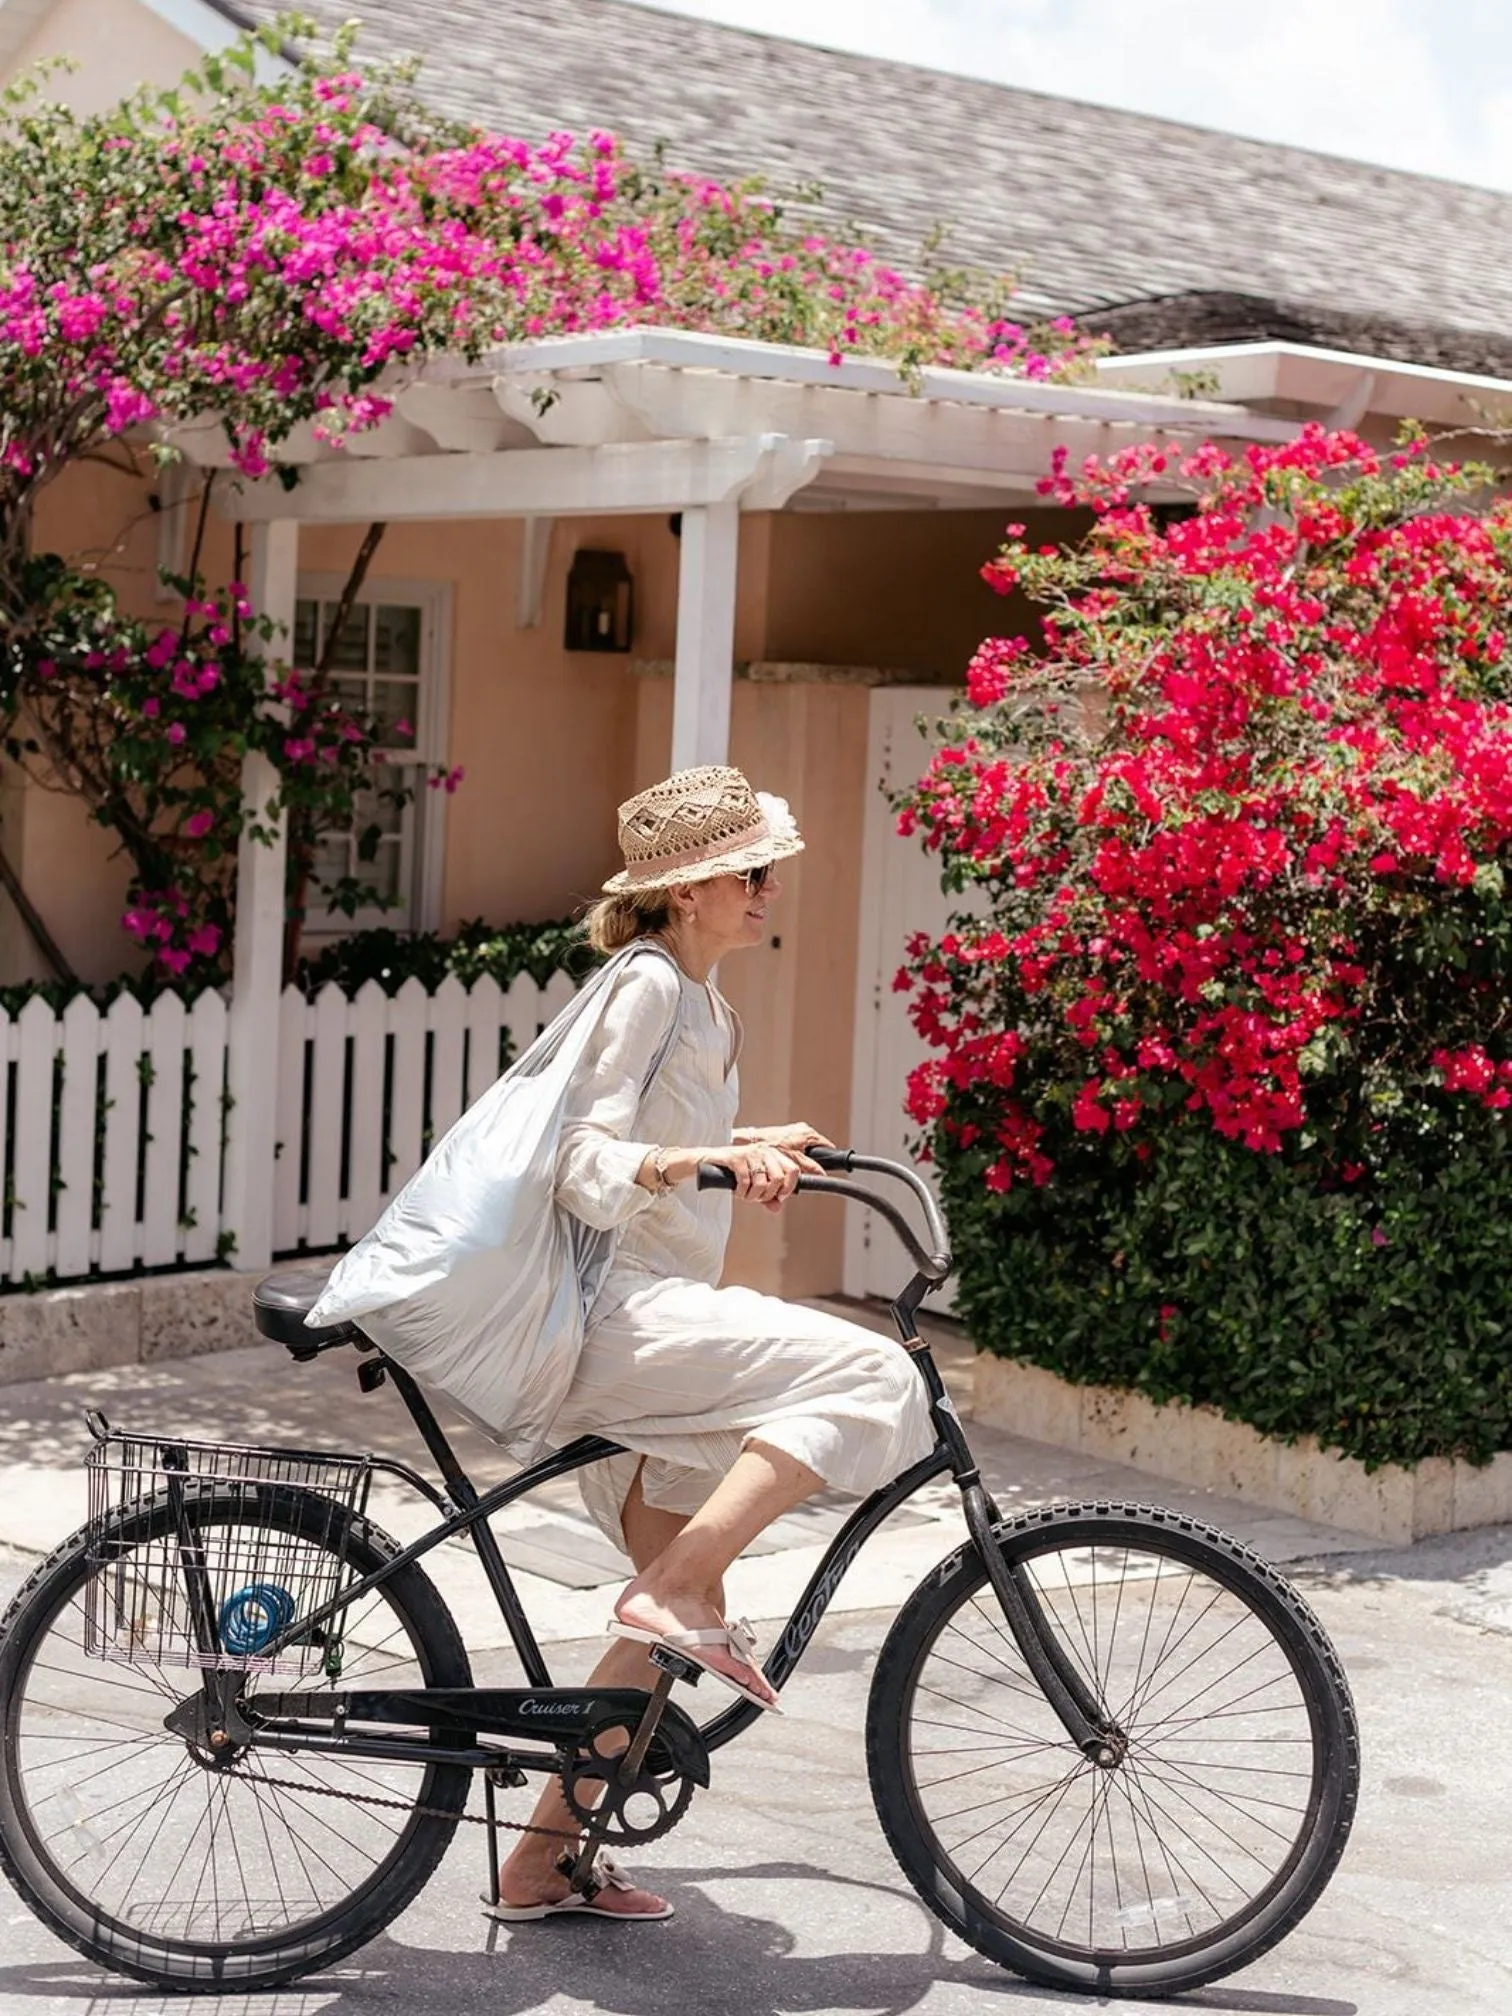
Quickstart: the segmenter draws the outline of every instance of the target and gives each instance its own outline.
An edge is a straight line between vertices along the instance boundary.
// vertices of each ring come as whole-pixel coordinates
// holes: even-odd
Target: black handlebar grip
[[[855,1150],[814,1146],[802,1151],[827,1172],[847,1173],[851,1170]],[[736,1180],[734,1172],[722,1165],[706,1163],[698,1165],[696,1187],[700,1189],[734,1189]]]
[[[843,1149],[814,1145],[803,1151],[825,1171],[849,1173],[852,1167],[856,1151],[852,1149]]]

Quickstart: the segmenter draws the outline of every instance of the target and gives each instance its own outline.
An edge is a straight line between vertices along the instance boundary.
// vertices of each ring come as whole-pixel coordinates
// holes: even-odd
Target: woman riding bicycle
[[[273,1988],[351,1954],[405,1910],[441,1862],[483,1770],[493,1915],[534,1920],[564,1910],[622,1920],[669,1917],[669,1906],[603,1862],[602,1843],[652,1840],[678,1821],[717,1751],[773,1704],[745,1634],[723,1621],[722,1573],[762,1527],[823,1482],[870,1494],[825,1550],[768,1666],[779,1686],[792,1673],[855,1551],[913,1493],[948,1474],[958,1486],[967,1539],[916,1585],[887,1633],[870,1687],[865,1746],[877,1816],[903,1872],[940,1921],[990,1959],[1057,1988],[1141,1995],[1200,1987],[1267,1951],[1315,1904],[1345,1848],[1360,1784],[1359,1738],[1346,1681],[1321,1626],[1273,1568],[1185,1512],[1098,1502],[1004,1514],[993,1502],[913,1321],[921,1298],[952,1269],[939,1209],[913,1171],[847,1150],[832,1156],[810,1127],[734,1130],[737,1022],[708,980],[716,959],[762,936],[775,863],[802,844],[780,804],[758,802],[737,772],[675,777],[623,809],[626,867],[593,915],[595,940],[616,950],[516,1063],[481,1095],[328,1277],[284,1269],[257,1287],[258,1326],[301,1359],[360,1342],[364,1391],[392,1382],[446,1479],[446,1493],[388,1458],[121,1433],[91,1416],[90,1521],[32,1573],[0,1627],[0,1871],[60,1937],[112,1969],[168,1987]],[[892,1307],[903,1350],[841,1322],[716,1283],[728,1221],[692,1173],[712,1160],[746,1197],[776,1209],[796,1186],[865,1201],[898,1230],[916,1271]],[[485,1520],[576,1469],[595,1517],[635,1558],[593,1686],[556,1688]],[[475,1687],[463,1636],[418,1557],[470,1532],[529,1685]],[[485,1427],[525,1467],[480,1496],[425,1402],[427,1385]],[[430,1498],[441,1522],[403,1550],[363,1510],[373,1472],[395,1474]],[[515,1855],[499,1870],[494,1791],[537,1772],[549,1786]],[[932,1252],[885,1199],[808,1164],[900,1177],[924,1207]],[[701,1664],[746,1699],[700,1725],[667,1696]]]
[[[627,962],[571,1086],[556,1167],[557,1202],[581,1222],[617,1234],[608,1274],[590,1310],[574,1379],[552,1427],[553,1442],[602,1432],[629,1452],[582,1472],[589,1512],[638,1570],[613,1607],[616,1642],[592,1673],[593,1685],[649,1685],[648,1643],[670,1644],[758,1706],[775,1707],[775,1694],[753,1663],[750,1636],[723,1617],[722,1574],[768,1524],[824,1486],[864,1495],[927,1453],[934,1440],[924,1387],[897,1343],[833,1316],[742,1288],[718,1286],[730,1224],[729,1192],[699,1191],[694,1180],[700,1162],[730,1168],[737,1197],[778,1211],[813,1162],[803,1151],[826,1138],[804,1124],[735,1128],[741,1024],[709,976],[729,953],[763,942],[768,908],[782,890],[775,864],[804,847],[783,801],[754,792],[739,770],[713,767],[680,772],[622,805],[618,824],[625,863],[587,919],[592,944],[607,954],[641,939],[671,955]],[[502,1910],[535,1915],[570,1895],[550,1837],[526,1836],[501,1873]],[[588,1907],[618,1916],[668,1916],[662,1899],[609,1885]],[[546,1828],[573,1824],[554,1781],[533,1817]],[[676,1031],[659,1069],[645,1082],[670,1028]]]

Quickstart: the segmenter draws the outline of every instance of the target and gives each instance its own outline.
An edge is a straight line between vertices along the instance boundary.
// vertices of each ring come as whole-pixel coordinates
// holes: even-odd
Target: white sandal
[[[624,1622],[617,1615],[610,1618],[608,1635],[653,1646],[662,1645],[684,1657],[752,1705],[766,1712],[781,1716],[785,1712],[776,1700],[765,1698],[702,1656],[698,1648],[705,1646],[724,1648],[738,1661],[759,1672],[756,1660],[757,1638],[750,1624],[743,1618],[716,1628],[681,1632],[658,1631]]]
[[[604,1908],[595,1901],[607,1889],[628,1892],[641,1888],[607,1850],[599,1850],[585,1891],[571,1891],[565,1898],[526,1906],[510,1906],[484,1895],[481,1899],[485,1915],[506,1923],[537,1921],[556,1915],[585,1913],[600,1920],[622,1920],[626,1922],[654,1922],[669,1919],[675,1915],[673,1905],[665,1903],[656,1911],[618,1911]]]

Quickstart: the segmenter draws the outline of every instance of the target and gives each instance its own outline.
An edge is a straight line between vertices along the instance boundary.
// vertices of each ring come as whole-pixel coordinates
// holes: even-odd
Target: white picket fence
[[[543,989],[522,975],[505,990],[486,976],[467,988],[451,976],[432,994],[413,978],[390,997],[372,980],[350,999],[333,983],[311,1001],[291,987],[284,993],[280,1030],[273,1246],[278,1253],[326,1249],[362,1235],[432,1146],[498,1074],[502,1063],[501,1034],[508,1031],[514,1055],[523,1050],[575,992],[571,978],[557,973]]]
[[[0,1278],[18,1283],[52,1273],[58,1278],[213,1260],[219,1241],[227,1013],[222,997],[207,992],[189,1008],[175,995],[160,996],[149,1011],[124,994],[103,1014],[85,996],[74,999],[60,1015],[36,996],[16,1015],[0,1018],[0,1126],[5,1182],[0,1238]]]
[[[81,996],[60,1013],[35,996],[16,1015],[0,1015],[0,1166],[4,1177],[0,1232],[0,1281],[16,1284],[214,1261],[221,1242],[228,1010],[221,995],[202,993],[191,1007],[167,992],[146,1009],[125,994],[103,1013]],[[350,1000],[333,984],[311,1002],[292,987],[284,993],[280,1026],[274,1209],[275,1245],[280,1254],[336,1247],[364,1232],[444,1131],[573,994],[573,981],[558,974],[543,988],[523,977],[504,990],[488,977],[467,988],[452,977],[432,995],[412,979],[391,998],[373,981]]]

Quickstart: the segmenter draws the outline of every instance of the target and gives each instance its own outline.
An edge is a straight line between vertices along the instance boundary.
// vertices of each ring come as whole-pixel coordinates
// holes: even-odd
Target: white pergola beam
[[[620,442],[642,442],[655,437],[616,398],[606,376],[581,377],[511,374],[494,378],[492,390],[500,412],[513,423],[526,430],[543,445],[559,447],[589,446]]]
[[[277,1079],[285,908],[286,833],[284,817],[278,817],[271,845],[243,832],[238,847],[232,989],[228,1025],[227,1089],[230,1100],[223,1182],[223,1223],[235,1235],[234,1262],[242,1270],[265,1269],[271,1260],[276,1136],[274,1089]],[[292,637],[298,563],[298,526],[290,520],[257,524],[252,533],[247,586],[254,609],[280,625]],[[278,774],[266,756],[252,752],[243,759],[241,783],[245,819],[267,829],[267,805],[277,789]]]
[[[394,396],[396,411],[408,422],[423,429],[441,450],[449,452],[490,451],[506,447],[527,446],[535,439],[534,431],[504,416],[490,386],[466,386],[422,380],[399,389]]]
[[[421,455],[374,461],[331,460],[307,468],[293,491],[270,479],[224,488],[219,502],[226,516],[255,524],[285,519],[306,522],[402,521],[435,518],[643,514],[721,504],[738,497],[779,447],[779,436],[765,435],[750,438],[615,445],[592,448],[524,449],[499,453]]]
[[[949,508],[963,499],[965,508],[976,502],[1028,500],[1043,504],[1036,487],[1044,466],[1000,472],[945,468],[923,459],[894,458],[882,463],[874,458],[836,453],[824,466],[815,485],[815,492],[834,489],[855,493],[894,494],[913,500],[916,506],[936,501]]]
[[[1126,391],[1112,384],[1074,385],[1035,381],[1004,374],[928,366],[906,384],[897,366],[883,358],[847,357],[833,364],[825,351],[689,331],[648,328],[574,337],[549,338],[513,345],[484,360],[484,369],[529,377],[562,370],[597,370],[621,364],[652,364],[679,370],[729,374],[737,378],[867,392],[903,400],[941,401],[1108,422],[1125,422],[1151,430],[1164,425],[1238,438],[1289,438],[1267,432],[1270,423],[1261,418],[1257,435],[1248,431],[1252,417],[1239,408],[1207,399],[1186,400],[1171,392]],[[451,367],[454,376],[465,374],[460,361]]]
[[[728,761],[738,558],[739,504],[730,501],[683,510],[681,526],[671,762],[673,770]]]
[[[782,439],[774,446],[765,463],[742,493],[740,503],[744,511],[779,511],[796,495],[813,484],[834,452],[833,443],[824,439]]]
[[[807,383],[747,382],[720,373],[671,370],[655,364],[616,364],[604,368],[618,407],[648,434],[663,439],[739,435],[769,428],[793,440],[828,439],[837,461],[851,468],[865,463],[878,472],[898,465],[934,471],[934,481],[1001,478],[1030,489],[1047,471],[1054,448],[1063,445],[1073,460],[1111,453],[1135,441],[1161,440],[1178,452],[1209,436],[1193,415],[1179,434],[1170,426],[1169,411],[1177,402],[1161,402],[1165,417],[1137,429],[1118,416],[1060,415],[1001,402],[985,406]],[[1243,438],[1290,440],[1298,430],[1292,421],[1265,416],[1237,430]],[[562,387],[561,402],[566,409],[580,393],[599,390],[569,381]],[[1233,437],[1235,409],[1221,408],[1230,425],[1218,438]]]

